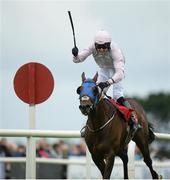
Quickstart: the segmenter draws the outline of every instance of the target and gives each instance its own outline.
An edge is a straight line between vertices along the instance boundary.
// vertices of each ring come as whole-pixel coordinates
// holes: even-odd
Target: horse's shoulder
[[[107,105],[111,106],[111,107],[116,109],[116,107],[113,102],[114,101],[115,103],[117,102],[113,100],[114,99],[103,98],[103,100]]]

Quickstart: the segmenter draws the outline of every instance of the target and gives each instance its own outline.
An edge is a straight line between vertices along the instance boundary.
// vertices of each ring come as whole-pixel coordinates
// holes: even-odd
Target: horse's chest
[[[107,151],[107,149],[109,149],[108,145],[106,144],[108,143],[102,142],[101,144],[101,141],[96,141],[93,145],[92,151],[95,153],[99,153]]]

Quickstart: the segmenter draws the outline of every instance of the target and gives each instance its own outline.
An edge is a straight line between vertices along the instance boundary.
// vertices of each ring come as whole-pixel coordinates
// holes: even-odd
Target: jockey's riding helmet
[[[102,30],[98,32],[97,33],[94,38],[94,43],[100,44],[111,43],[111,39],[112,40],[110,35],[107,31],[103,30]]]

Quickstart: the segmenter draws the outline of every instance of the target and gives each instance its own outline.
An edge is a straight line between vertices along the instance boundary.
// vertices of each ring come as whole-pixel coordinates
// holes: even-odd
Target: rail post
[[[136,144],[132,141],[131,140],[128,146],[128,157],[129,161],[128,164],[128,168],[129,178],[131,179],[135,179],[135,158],[134,160],[135,156],[135,146]]]
[[[30,136],[28,137],[27,138],[27,142],[26,159],[26,179],[36,179],[36,145],[35,138],[31,136]],[[29,127],[31,131],[31,129],[34,130],[35,128],[35,105],[29,105]]]

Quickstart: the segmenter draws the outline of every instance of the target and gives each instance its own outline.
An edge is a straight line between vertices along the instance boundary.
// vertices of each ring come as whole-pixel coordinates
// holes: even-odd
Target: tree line
[[[145,98],[137,97],[138,96],[132,97],[135,99],[143,106],[146,113],[150,113],[157,117],[158,118],[162,120],[160,121],[166,122],[170,120],[170,93],[165,93],[162,92],[158,93],[154,93],[150,94],[146,97]]]

